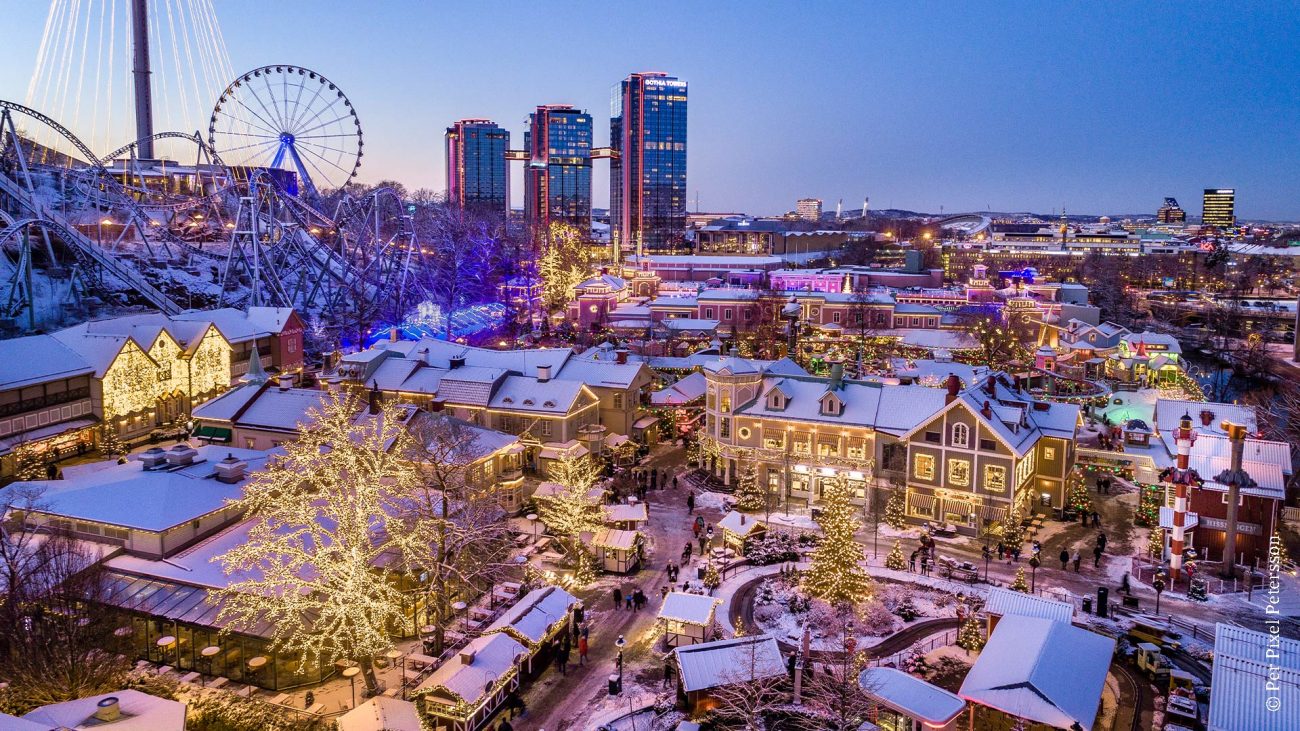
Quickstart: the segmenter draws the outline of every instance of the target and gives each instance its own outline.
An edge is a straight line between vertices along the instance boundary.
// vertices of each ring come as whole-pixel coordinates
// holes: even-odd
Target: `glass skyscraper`
[[[611,115],[611,146],[617,154],[612,160],[610,206],[611,232],[616,252],[622,249],[642,253],[689,253],[690,247],[685,239],[687,186],[687,83],[661,72],[632,73],[623,80],[613,95]]]
[[[589,233],[591,225],[592,119],[590,115],[569,105],[542,105],[529,117],[525,143],[528,160],[525,172],[525,218],[535,231],[545,231],[553,220],[573,224],[585,235]]]
[[[506,216],[509,204],[509,178],[506,155],[509,145],[509,131],[486,119],[463,119],[447,129],[445,134],[447,195],[448,202],[464,208],[475,208]]]
[[[1223,229],[1229,229],[1235,227],[1235,189],[1204,189],[1202,221],[1203,225]]]

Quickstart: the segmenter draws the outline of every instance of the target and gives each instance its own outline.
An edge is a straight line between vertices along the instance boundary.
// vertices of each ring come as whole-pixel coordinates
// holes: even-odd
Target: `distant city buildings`
[[[686,253],[690,249],[683,236],[686,224],[687,166],[687,83],[661,72],[632,73],[622,82],[613,100],[610,127],[612,149],[610,200],[612,235],[615,247],[642,253]]]
[[[800,219],[808,221],[816,222],[820,220],[822,213],[822,200],[814,198],[804,198],[797,201],[796,208],[796,214]]]
[[[1164,205],[1159,208],[1157,212],[1157,222],[1161,224],[1184,224],[1186,221],[1186,213],[1179,205],[1176,199],[1171,197],[1164,198]]]
[[[447,128],[445,135],[447,195],[448,201],[462,208],[477,208],[504,215],[509,208],[509,179],[506,154],[509,147],[510,133],[491,120],[481,119],[464,119]]]
[[[539,230],[545,230],[554,220],[572,224],[584,232],[590,230],[592,211],[591,182],[592,119],[589,114],[570,105],[541,105],[529,118],[529,128],[525,137],[527,160],[525,175],[525,220]]]
[[[1223,229],[1233,228],[1235,224],[1235,189],[1220,189],[1205,189],[1203,195],[1203,202],[1202,225]]]

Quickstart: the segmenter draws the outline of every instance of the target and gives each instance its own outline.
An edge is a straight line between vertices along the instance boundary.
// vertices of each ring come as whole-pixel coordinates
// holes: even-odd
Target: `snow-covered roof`
[[[1059,728],[1068,728],[1077,722],[1083,729],[1093,728],[1116,640],[1067,624],[1037,617],[1009,615],[1002,618],[962,684],[959,695],[966,700],[1000,710],[1013,716]]]
[[[644,522],[648,520],[648,511],[645,503],[628,504],[620,503],[619,504],[603,506],[605,521],[610,522]]]
[[[211,322],[230,343],[239,343],[282,332],[294,310],[290,308],[262,307],[250,307],[247,312],[232,308],[223,308],[183,312],[171,318],[177,321]]]
[[[1147,345],[1159,345],[1165,349],[1159,352],[1168,352],[1178,354],[1182,353],[1180,343],[1174,336],[1161,333],[1141,332],[1139,333],[1128,333],[1121,336],[1120,341],[1130,344],[1135,349],[1138,342]]]
[[[765,375],[776,376],[806,376],[810,375],[808,372],[788,357],[771,362],[763,368]]]
[[[606,548],[612,548],[618,550],[630,550],[635,546],[641,532],[607,528],[603,528],[593,537],[593,545]]]
[[[354,708],[337,719],[338,731],[423,731],[418,709],[414,703],[403,699],[377,696]]]
[[[713,319],[691,318],[670,318],[659,321],[658,325],[670,330],[681,331],[691,331],[695,330],[708,331],[716,330],[719,324],[719,320]]]
[[[183,731],[186,723],[186,705],[178,701],[170,700],[131,689],[125,689],[43,706],[24,715],[24,720],[40,724],[46,729],[90,729],[109,727],[116,731]],[[118,699],[120,717],[111,723],[103,723],[94,718],[100,701],[109,697]]]
[[[983,609],[986,613],[1001,616],[1022,616],[1042,618],[1057,622],[1071,623],[1073,615],[1073,608],[1071,604],[995,586],[989,593]]]
[[[683,622],[702,626],[706,626],[713,620],[715,608],[722,600],[709,596],[680,592],[670,592],[662,603],[658,618]]]
[[[890,335],[899,336],[902,343],[916,347],[929,348],[941,348],[950,350],[971,349],[977,347],[978,343],[973,335],[964,331],[956,330],[910,329],[903,328],[889,331]]]
[[[817,423],[869,426],[893,434],[901,434],[917,426],[943,407],[945,395],[944,390],[917,386],[898,386],[846,380],[834,393],[844,406],[837,415],[822,414],[821,399],[827,390],[827,379],[810,377],[766,378],[760,397],[736,409],[736,413],[748,416]],[[774,388],[779,388],[787,397],[783,409],[769,408],[767,393]]]
[[[776,640],[771,635],[754,635],[702,643],[674,649],[683,688],[687,693],[735,683],[741,683],[786,674],[785,663]]]
[[[234,423],[240,426],[269,429],[288,432],[296,432],[311,420],[309,414],[313,411],[321,413],[330,399],[329,392],[313,389],[268,387],[250,401],[244,410],[236,416]]]
[[[647,366],[643,363],[620,363],[602,360],[570,358],[557,374],[553,374],[552,379],[579,381],[591,386],[627,388],[641,380],[650,380]]]
[[[0,341],[0,391],[15,389],[34,384],[92,374],[95,370],[92,365],[52,335],[34,335]]]
[[[0,713],[0,729],[7,731],[51,731],[51,728],[48,724],[38,723],[4,713]]]
[[[257,397],[264,384],[252,383],[247,383],[236,387],[222,394],[195,407],[192,412],[193,419],[226,422],[230,422],[252,401]]]
[[[1177,428],[1184,413],[1191,417],[1192,427],[1198,434],[1226,436],[1226,432],[1219,427],[1224,420],[1247,426],[1247,431],[1254,433],[1258,430],[1257,416],[1254,407],[1234,404],[1165,399],[1157,399],[1155,404],[1154,419],[1162,437],[1167,443],[1171,452],[1176,450],[1173,440],[1173,430]],[[1210,423],[1203,426],[1200,415],[1204,411],[1210,412]]]
[[[885,706],[907,717],[921,721],[928,727],[941,728],[957,717],[966,708],[966,702],[959,696],[900,670],[888,667],[873,667],[861,671],[858,682],[865,692]]]
[[[557,373],[572,353],[571,349],[565,348],[506,350],[496,350],[467,346],[427,337],[416,341],[405,341],[383,344],[386,349],[401,353],[404,357],[423,361],[428,365],[445,369],[450,368],[452,358],[463,358],[465,366],[474,366],[507,370],[520,374],[530,375],[535,374],[537,366],[550,365],[553,374]]]
[[[438,398],[449,403],[476,406],[487,406],[491,401],[494,389],[507,378],[505,369],[466,366],[447,371],[441,374],[437,388]]]
[[[491,684],[499,680],[512,669],[517,657],[528,652],[524,645],[506,633],[496,632],[473,639],[453,657],[441,665],[417,687],[416,691],[443,688],[458,698],[472,705],[484,696]],[[466,663],[460,658],[468,653],[472,653],[472,662]]]
[[[92,471],[80,471],[61,480],[33,481],[25,484],[43,491],[44,512],[52,515],[156,532],[165,530],[225,507],[226,502],[242,496],[243,484],[229,484],[212,478],[215,464],[229,454],[248,463],[246,474],[263,469],[269,457],[280,452],[205,445],[197,447],[193,463],[185,467],[144,470],[138,461],[111,465]]]
[[[531,377],[521,376],[509,376],[501,381],[500,385],[487,404],[492,408],[506,410],[532,412],[557,415],[567,413],[581,405],[581,398],[586,390],[584,384],[578,381],[559,380],[553,379],[543,382]],[[446,384],[446,377],[442,383]]]
[[[1210,699],[1207,726],[1208,731],[1289,731],[1300,727],[1300,641],[1219,622],[1216,627]],[[1270,709],[1269,700],[1276,698],[1277,708]],[[1272,688],[1266,685],[1271,680]]]
[[[756,517],[746,515],[734,510],[727,513],[718,523],[719,527],[742,536],[746,536],[755,529],[762,526],[761,521]]]
[[[567,617],[569,610],[580,601],[559,586],[548,586],[531,591],[488,626],[484,633],[507,632],[519,640],[534,646],[540,643],[558,622],[563,622]]]
[[[651,394],[651,403],[655,405],[681,405],[703,398],[707,388],[707,378],[701,373],[695,372],[686,376],[672,385]]]

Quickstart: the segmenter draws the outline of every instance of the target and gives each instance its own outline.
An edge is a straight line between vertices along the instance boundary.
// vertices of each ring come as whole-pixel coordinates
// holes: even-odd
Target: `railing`
[[[1300,507],[1283,506],[1282,518],[1285,522],[1300,523]]]
[[[939,647],[951,645],[955,643],[957,636],[957,631],[946,631],[941,635],[935,636],[921,644],[913,646],[887,656],[872,659],[868,662],[868,666],[873,667],[891,666],[897,667],[914,652],[925,654]]]
[[[89,387],[69,390],[65,392],[27,399],[17,402],[0,405],[0,417],[24,413],[28,411],[45,407],[58,405],[90,397],[90,391]]]

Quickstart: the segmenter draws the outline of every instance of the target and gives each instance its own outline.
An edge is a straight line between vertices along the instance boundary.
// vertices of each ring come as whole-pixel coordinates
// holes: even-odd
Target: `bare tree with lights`
[[[722,728],[750,731],[765,731],[768,727],[768,716],[789,702],[789,680],[783,669],[775,669],[761,666],[758,652],[759,642],[748,642],[735,661],[720,673],[721,683],[708,692],[717,704],[711,712],[720,723]]]
[[[575,296],[577,286],[590,276],[591,259],[589,242],[576,227],[560,222],[553,222],[546,234],[541,255],[538,261],[538,274],[542,282],[544,304],[551,311],[561,308]]]
[[[548,477],[560,487],[555,493],[537,497],[538,515],[552,533],[559,537],[573,560],[581,567],[585,550],[581,543],[581,534],[597,532],[604,525],[600,498],[590,494],[601,478],[601,468],[590,455],[578,456],[567,454],[549,466]]]
[[[310,424],[298,440],[283,444],[284,456],[272,460],[249,480],[237,505],[252,522],[246,542],[215,558],[234,581],[217,592],[221,607],[216,622],[234,632],[264,624],[272,628],[272,649],[300,656],[300,668],[318,657],[324,663],[346,658],[359,663],[369,692],[377,691],[372,659],[392,646],[390,630],[405,621],[404,596],[397,582],[379,568],[393,549],[388,540],[406,526],[393,516],[405,509],[406,500],[423,482],[417,465],[409,459],[412,440],[404,422],[408,412],[399,404],[385,404],[377,414],[359,414],[357,398],[333,393],[322,408],[308,412]]]

